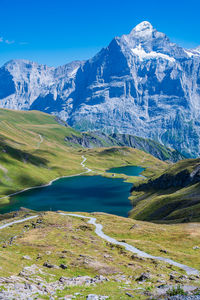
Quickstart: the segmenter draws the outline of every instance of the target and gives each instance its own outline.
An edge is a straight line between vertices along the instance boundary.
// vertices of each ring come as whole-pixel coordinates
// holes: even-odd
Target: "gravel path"
[[[42,143],[44,139],[43,139],[42,135],[39,134],[40,141],[38,143],[37,147],[39,150],[41,143]]]
[[[74,214],[60,213],[61,215],[65,215],[72,216],[76,217],[89,219],[88,224],[91,224],[95,226],[95,232],[98,236],[107,241],[113,244],[119,245],[123,246],[127,250],[142,257],[147,258],[153,259],[165,262],[170,264],[171,265],[178,267],[182,269],[189,275],[198,275],[199,273],[199,271],[193,268],[187,266],[183,264],[179,263],[167,258],[155,256],[149,254],[138,249],[131,245],[124,242],[120,242],[113,238],[105,234],[102,230],[103,230],[103,226],[100,224],[96,223],[96,218],[83,216],[84,215]]]
[[[12,225],[15,224],[21,223],[32,219],[35,218],[39,217],[37,216],[39,215],[33,215],[35,216],[26,217],[26,218],[14,221],[12,221],[12,222],[1,225],[0,224],[0,229],[3,229]]]

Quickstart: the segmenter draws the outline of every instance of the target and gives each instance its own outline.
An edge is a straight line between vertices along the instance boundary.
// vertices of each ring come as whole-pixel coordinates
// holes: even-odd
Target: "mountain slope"
[[[166,223],[175,222],[191,222],[200,221],[200,159],[193,159],[191,160],[183,160],[171,166],[165,171],[158,176],[152,178],[146,182],[137,185],[132,188],[132,199],[134,207],[130,215],[136,219]]]
[[[149,22],[142,22],[133,29],[130,34],[114,38],[108,47],[102,49],[96,56],[85,62],[74,62],[58,68],[51,68],[26,61],[10,61],[0,69],[0,107],[24,110],[35,109],[58,115],[72,126],[85,131],[92,130],[103,130],[107,133],[116,133],[129,134],[152,139],[178,150],[188,156],[200,156],[200,128],[199,124],[200,108],[200,53],[198,48],[189,50],[172,43],[166,35],[157,31]]]
[[[175,150],[168,148],[164,146],[159,143],[149,139],[145,139],[140,137],[133,136],[126,134],[113,134],[107,135],[103,133],[99,132],[84,132],[79,136],[75,135],[67,136],[65,139],[66,142],[79,145],[85,148],[105,147],[120,146],[125,146],[142,150],[150,154],[159,159],[164,161],[177,162],[177,161],[186,158],[182,154]]]
[[[19,112],[0,109],[0,197],[10,194],[28,187],[40,185],[46,183],[55,178],[67,174],[79,173],[83,170],[79,163],[82,161],[81,155],[75,151],[72,153],[68,147],[66,147],[64,140],[65,136],[72,134],[76,134],[75,130],[58,124],[54,117],[40,112]],[[0,200],[1,205],[2,204],[9,199],[5,198]]]

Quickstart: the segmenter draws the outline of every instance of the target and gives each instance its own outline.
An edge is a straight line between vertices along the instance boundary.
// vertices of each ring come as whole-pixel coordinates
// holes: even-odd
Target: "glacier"
[[[99,130],[109,134],[116,133],[125,133],[155,140],[165,145],[176,149],[189,157],[196,157],[200,155],[200,47],[193,49],[185,49],[172,42],[165,34],[158,31],[148,22],[144,21],[136,26],[130,33],[114,38],[108,46],[104,48],[92,58],[86,61],[77,61],[55,68],[24,60],[12,60],[0,68],[0,107],[19,110],[38,110],[58,116],[74,128],[84,131],[93,131]]]

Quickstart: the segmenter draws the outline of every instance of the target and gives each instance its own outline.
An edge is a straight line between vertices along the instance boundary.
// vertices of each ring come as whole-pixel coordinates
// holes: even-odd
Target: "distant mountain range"
[[[150,23],[145,21],[135,27],[129,34],[114,38],[109,45],[92,58],[86,61],[76,61],[61,67],[53,68],[22,60],[12,60],[0,68],[0,107],[21,110],[38,110],[57,115],[74,127],[83,131],[100,130],[110,134],[116,133],[136,135],[141,137],[153,139],[178,150],[188,156],[200,156],[200,47],[190,50],[182,48],[171,42],[167,36],[153,28]]]

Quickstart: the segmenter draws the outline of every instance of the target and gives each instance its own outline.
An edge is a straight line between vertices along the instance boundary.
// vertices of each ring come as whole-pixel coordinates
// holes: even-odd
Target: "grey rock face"
[[[12,61],[3,66],[0,70],[0,107],[18,109],[35,109],[54,114],[67,121],[70,125],[82,130],[94,130],[98,129],[107,133],[116,133],[129,134],[153,139],[178,150],[189,156],[195,156],[200,155],[200,55],[199,48],[189,50],[182,48],[171,42],[165,34],[158,32],[149,22],[142,22],[133,29],[130,34],[114,38],[109,45],[91,59],[85,62],[74,62],[58,68],[50,68],[25,61]]]
[[[35,276],[38,270],[40,274],[44,274],[41,269],[39,269],[35,264],[30,267],[25,267],[27,272],[28,269],[30,273],[26,273],[26,276],[22,275],[23,273],[22,271],[18,276],[4,277],[0,277],[0,294],[0,299],[21,299],[25,300],[30,299],[39,299],[38,296],[47,296],[51,295],[50,299],[54,299],[55,291],[60,290],[64,290],[68,286],[80,286],[84,285],[89,286],[91,285],[94,286],[109,280],[105,277],[101,276],[92,277],[86,276],[80,276],[71,278],[65,277],[61,277],[60,280],[48,283],[43,279],[39,276]],[[106,296],[94,295],[99,298],[92,298],[93,295],[89,295],[87,295],[91,297],[87,299],[96,299],[103,300],[109,298]],[[30,277],[34,274],[34,278]],[[77,292],[77,297],[79,294]]]
[[[97,277],[92,278],[88,276],[80,276],[71,278],[67,277],[61,277],[59,280],[59,282],[68,286],[77,286],[85,284],[86,285],[94,285],[98,283],[102,283],[103,281],[107,281],[109,280],[105,277],[101,275],[99,276],[95,276]]]
[[[135,280],[140,281],[145,281],[150,279],[151,278],[151,274],[149,273],[143,273]]]
[[[110,298],[107,296],[103,296],[94,294],[90,294],[85,298],[88,300],[104,300]]]
[[[134,136],[126,134],[116,134],[116,133],[108,135],[100,132],[94,132],[90,133],[82,133],[81,136],[72,135],[65,138],[66,142],[79,145],[85,148],[105,147],[118,146],[125,146],[142,150],[152,155],[161,160],[165,161],[178,162],[176,161],[186,158],[182,154],[177,151],[170,148],[164,146],[159,143],[152,140]]]

